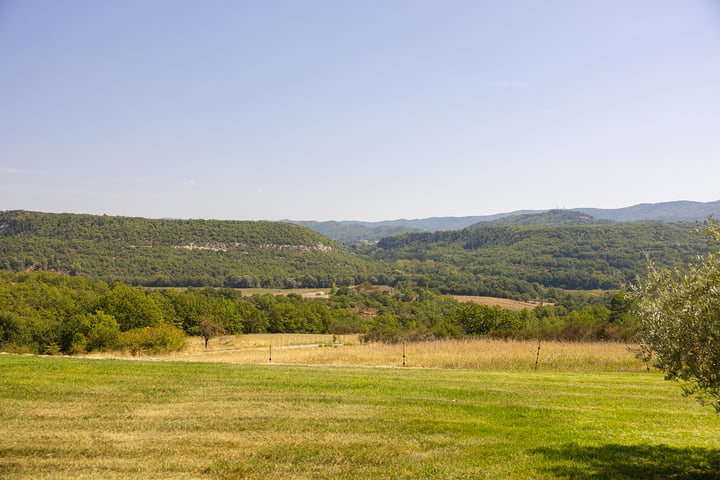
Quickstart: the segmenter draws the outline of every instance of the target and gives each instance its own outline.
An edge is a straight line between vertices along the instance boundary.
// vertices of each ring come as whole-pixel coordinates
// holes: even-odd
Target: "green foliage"
[[[0,312],[0,349],[5,350],[14,350],[16,346],[30,344],[30,339],[25,327],[23,320],[17,315],[11,312],[2,311],[4,312]]]
[[[267,311],[268,323],[268,332],[273,333],[327,333],[330,323],[330,315],[327,303],[323,300],[307,300],[298,295],[291,294],[286,296],[277,296],[271,301],[269,310]]]
[[[219,289],[206,288],[201,290],[195,289],[189,289],[185,291],[170,289],[157,291],[155,297],[157,302],[164,306],[166,317],[170,318],[169,322],[181,328],[191,334],[199,334],[198,327],[201,320],[205,317],[212,319],[222,326],[224,331],[231,334],[243,333],[245,318],[250,322],[257,322],[257,312],[253,312],[251,307],[242,302],[238,302],[239,296],[229,289]]]
[[[636,337],[640,345],[640,354],[647,359],[654,358],[657,367],[664,371],[669,379],[685,381],[685,394],[708,398],[720,413],[720,252],[717,247],[720,242],[720,226],[710,218],[706,231],[712,246],[710,253],[694,261],[684,268],[658,268],[651,265],[645,278],[637,283],[633,290],[634,310],[639,321]]]
[[[86,280],[48,273],[21,274],[6,274],[0,275],[0,332],[0,348],[13,351],[26,351],[34,353],[52,352],[63,344],[68,349],[74,342],[61,339],[65,332],[63,325],[79,314],[86,313],[83,307],[92,304],[87,299],[96,295],[95,286]],[[78,336],[76,340],[79,347],[83,342],[83,338]]]
[[[111,350],[116,346],[120,331],[120,327],[114,317],[98,310],[95,314],[85,313],[75,314],[62,324],[60,336],[60,351],[73,354],[84,353],[88,351],[98,351]]]
[[[243,325],[242,333],[265,333],[268,329],[268,319],[260,311],[256,306],[249,302],[243,302],[245,301],[237,303],[237,309],[238,313],[242,319]]]
[[[168,324],[153,327],[137,328],[123,332],[119,335],[118,344],[119,348],[129,351],[134,355],[141,353],[155,354],[172,352],[182,349],[185,343],[185,336],[182,330]]]
[[[52,354],[59,353],[76,354],[117,348],[121,331],[150,326],[157,327],[165,323],[165,314],[152,296],[140,288],[117,283],[110,288],[104,282],[46,272],[13,274],[5,272],[0,278],[0,350]]]
[[[363,338],[366,341],[376,341],[388,343],[398,343],[403,337],[403,329],[401,324],[396,316],[391,314],[381,314],[375,317],[368,323],[367,330]]]
[[[159,326],[163,321],[163,315],[160,308],[152,296],[147,295],[143,290],[120,283],[115,283],[107,293],[101,298],[100,305],[103,310],[114,317],[123,331],[137,328]]]
[[[508,310],[505,310],[497,306],[493,307],[472,303],[465,303],[458,308],[455,313],[455,322],[460,325],[466,334],[476,336],[482,336],[491,334],[497,332],[510,332],[519,328],[518,315]]]
[[[120,332],[120,327],[115,318],[101,311],[89,315],[90,330],[87,336],[87,349],[91,351],[100,351],[111,350],[116,347]]]
[[[371,259],[391,265],[395,285],[406,281],[449,293],[494,296],[522,299],[550,299],[553,289],[570,290],[621,289],[643,272],[648,257],[661,266],[679,265],[708,250],[706,245],[694,233],[696,224],[670,224],[658,222],[633,222],[562,226],[481,226],[458,231],[406,234],[383,239],[374,247],[365,247],[357,250]]]
[[[619,295],[600,297],[590,306],[586,300],[577,303],[558,294],[562,304],[538,307],[534,310],[513,311],[470,303],[460,303],[452,297],[429,290],[406,287],[399,289],[381,288],[368,284],[355,288],[340,287],[328,299],[304,297],[296,294],[282,295],[263,294],[244,297],[239,291],[225,288],[149,289],[117,283],[111,285],[78,277],[41,272],[12,274],[0,273],[0,350],[21,352],[77,354],[94,351],[124,349],[134,352],[158,350],[143,336],[170,325],[188,335],[202,335],[201,322],[206,319],[224,333],[363,333],[366,341],[396,342],[483,335],[511,338],[542,338],[566,340],[626,339],[634,326],[626,304]]]
[[[15,271],[38,270],[64,272],[110,282],[119,281],[126,284],[163,287],[175,286],[252,287],[274,287],[299,286],[329,288],[332,284],[347,285],[364,281],[372,269],[370,263],[353,255],[343,247],[306,227],[282,222],[196,220],[168,220],[69,214],[54,214],[18,211],[0,212],[0,269]]]

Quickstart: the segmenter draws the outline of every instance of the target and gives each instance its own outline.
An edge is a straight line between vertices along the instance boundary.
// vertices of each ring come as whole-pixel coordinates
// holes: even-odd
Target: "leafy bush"
[[[123,332],[119,335],[118,344],[119,348],[129,351],[132,355],[136,355],[140,353],[149,353],[153,354],[166,353],[177,351],[183,348],[185,344],[185,334],[178,328],[168,324],[155,327],[138,328]]]

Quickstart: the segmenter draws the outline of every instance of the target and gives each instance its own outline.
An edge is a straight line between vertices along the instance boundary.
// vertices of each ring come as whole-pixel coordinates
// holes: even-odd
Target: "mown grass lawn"
[[[691,399],[681,397],[679,387],[654,373],[593,373],[242,365],[199,363],[102,360],[0,355],[0,478],[155,478],[353,478],[424,478],[720,479],[720,416]]]

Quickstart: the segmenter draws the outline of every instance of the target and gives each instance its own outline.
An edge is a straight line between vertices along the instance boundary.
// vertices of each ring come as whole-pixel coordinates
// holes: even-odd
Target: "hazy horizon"
[[[659,202],[647,203],[647,202],[610,209],[589,206],[577,207],[556,207],[545,209],[535,209],[529,208],[510,211],[500,211],[488,214],[468,215],[439,215],[415,217],[382,218],[378,219],[370,220],[359,218],[336,218],[319,220],[312,218],[280,218],[268,221],[311,222],[347,222],[370,223],[425,220],[436,218],[463,218],[503,216],[511,214],[530,212],[528,213],[543,212],[553,210],[565,210],[569,211],[590,209],[609,210],[615,210],[645,205],[655,205],[667,203],[683,202],[704,203],[713,203],[717,201],[703,202],[697,202],[690,200],[679,200],[675,201]],[[267,219],[224,218],[208,217],[158,217],[138,215],[130,215],[86,212],[80,211],[56,211],[40,210],[18,209],[7,209],[11,210],[32,211],[42,213],[75,214],[103,215],[136,217],[152,219],[157,219],[184,220],[188,219],[209,220],[269,220]]]

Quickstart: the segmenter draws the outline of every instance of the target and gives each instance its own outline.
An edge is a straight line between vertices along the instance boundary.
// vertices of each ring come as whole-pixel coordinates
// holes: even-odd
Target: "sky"
[[[0,0],[0,210],[86,213],[161,218],[339,220],[373,220],[482,215],[526,209],[613,208],[675,200],[716,201],[720,193],[720,1],[701,0]]]

